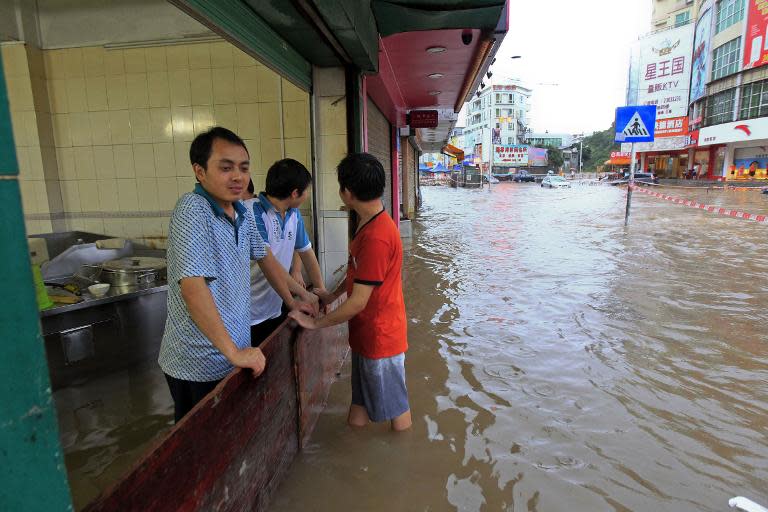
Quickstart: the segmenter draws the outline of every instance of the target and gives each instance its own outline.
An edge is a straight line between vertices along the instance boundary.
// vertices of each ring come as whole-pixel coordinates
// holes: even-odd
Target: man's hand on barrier
[[[254,374],[254,377],[258,376],[264,371],[266,362],[265,357],[260,348],[249,347],[244,349],[239,350],[232,355],[230,362],[235,366],[241,368],[247,368],[253,370]]]

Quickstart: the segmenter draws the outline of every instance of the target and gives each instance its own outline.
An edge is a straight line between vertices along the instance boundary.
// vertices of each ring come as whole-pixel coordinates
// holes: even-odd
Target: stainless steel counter
[[[128,300],[145,295],[161,292],[167,292],[167,281],[161,281],[150,286],[128,290],[115,287],[111,287],[103,297],[95,297],[85,290],[83,292],[82,301],[74,304],[62,304],[47,309],[40,312],[40,317],[45,318],[67,313],[87,308]]]

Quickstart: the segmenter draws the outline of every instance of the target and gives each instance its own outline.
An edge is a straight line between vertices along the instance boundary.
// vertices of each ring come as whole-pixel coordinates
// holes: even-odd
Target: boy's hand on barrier
[[[312,293],[318,297],[322,304],[326,305],[329,304],[335,300],[335,298],[332,293],[328,292],[325,288],[313,288]]]
[[[293,319],[302,327],[306,329],[312,330],[317,328],[315,319],[307,314],[297,310],[293,310],[287,315]]]
[[[264,371],[266,362],[265,357],[260,348],[249,347],[236,351],[231,359],[231,363],[235,366],[241,368],[248,368],[254,371],[254,377],[259,376]]]

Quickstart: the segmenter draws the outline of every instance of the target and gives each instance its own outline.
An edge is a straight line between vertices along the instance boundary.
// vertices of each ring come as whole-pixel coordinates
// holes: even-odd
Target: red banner
[[[687,135],[688,131],[688,116],[658,120],[656,121],[655,128],[655,137],[670,137]]]
[[[768,0],[748,0],[748,12],[746,38],[744,49],[744,58],[743,65],[744,69],[749,69],[758,67],[768,64]]]

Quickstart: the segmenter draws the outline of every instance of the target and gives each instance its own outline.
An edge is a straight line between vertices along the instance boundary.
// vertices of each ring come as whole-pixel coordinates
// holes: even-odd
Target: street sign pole
[[[631,201],[633,191],[636,162],[636,155],[635,142],[653,142],[655,133],[656,105],[644,105],[642,106],[632,106],[620,107],[616,109],[615,135],[614,141],[631,143],[630,170],[627,191],[627,200],[625,214],[625,226],[629,225]]]
[[[635,144],[634,141],[631,145],[630,170],[630,173],[627,191],[627,199],[625,215],[625,226],[629,225],[631,202],[634,184],[635,167],[636,163],[636,157]]]

